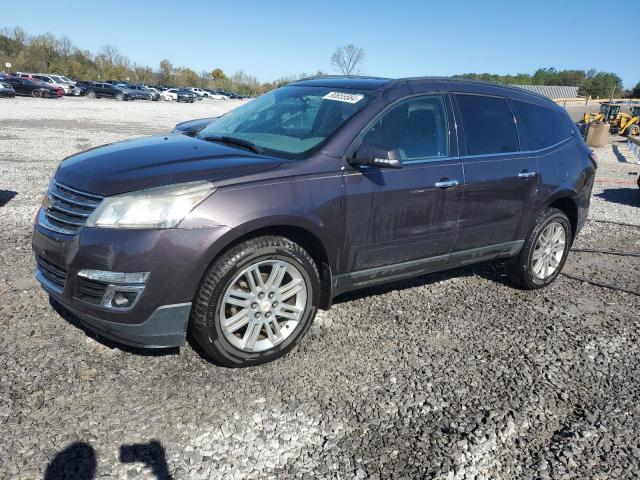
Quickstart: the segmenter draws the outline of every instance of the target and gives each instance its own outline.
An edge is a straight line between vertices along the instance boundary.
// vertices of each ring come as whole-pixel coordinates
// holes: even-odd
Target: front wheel
[[[636,136],[640,135],[640,126],[638,125],[632,125],[628,127],[626,132],[627,134],[627,136]]]
[[[523,289],[538,289],[543,288],[552,283],[560,273],[566,260],[572,241],[572,227],[566,214],[560,210],[553,208],[547,208],[538,215],[534,227],[527,238],[519,254],[505,263],[507,274],[512,283]]]
[[[283,356],[292,349],[308,330],[315,316],[320,294],[320,283],[318,270],[312,258],[302,247],[286,238],[275,236],[264,236],[244,242],[231,249],[216,261],[205,275],[195,300],[190,321],[190,330],[196,340],[214,361],[227,367],[242,367],[262,364]]]
[[[117,94],[115,98],[119,101],[123,101],[124,99],[124,95],[122,94]]]
[[[87,94],[88,99],[89,98],[94,99],[96,98],[96,93],[93,91],[89,91]]]

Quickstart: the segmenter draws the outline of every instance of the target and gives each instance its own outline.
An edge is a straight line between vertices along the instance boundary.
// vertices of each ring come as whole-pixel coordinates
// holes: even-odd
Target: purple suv
[[[513,284],[530,290],[550,285],[561,271],[571,244],[586,219],[597,163],[565,111],[546,98],[518,89],[479,82],[437,78],[391,79],[357,77],[331,77],[299,81],[268,93],[228,113],[192,136],[179,133],[116,143],[77,154],[62,161],[51,182],[35,224],[33,246],[37,264],[36,276],[48,293],[89,328],[120,343],[145,347],[180,346],[189,331],[214,361],[227,366],[248,366],[270,361],[288,352],[310,327],[318,308],[328,309],[334,297],[346,291],[486,260],[503,259]]]

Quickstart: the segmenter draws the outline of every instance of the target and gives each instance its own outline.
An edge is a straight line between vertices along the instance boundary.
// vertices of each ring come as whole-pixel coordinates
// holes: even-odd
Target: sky
[[[321,1],[252,1],[234,2],[155,0],[103,1],[102,7],[92,8],[92,2],[57,0],[43,13],[30,2],[0,0],[0,27],[22,26],[30,35],[50,32],[57,36],[67,35],[78,47],[96,53],[104,44],[114,45],[134,63],[157,68],[161,59],[169,59],[175,66],[192,68],[198,72],[221,68],[228,74],[242,70],[264,82],[297,73],[337,72],[330,64],[331,53],[339,46],[352,43],[366,50],[361,74],[390,77],[430,75],[445,76],[469,72],[506,74],[529,73],[540,67],[554,67],[558,69],[597,69],[618,73],[626,88],[632,88],[640,79],[640,62],[636,61],[625,44],[594,34],[602,28],[606,7],[601,1],[583,0],[496,1],[466,0],[432,2],[415,0]],[[624,21],[617,26],[626,29]]]

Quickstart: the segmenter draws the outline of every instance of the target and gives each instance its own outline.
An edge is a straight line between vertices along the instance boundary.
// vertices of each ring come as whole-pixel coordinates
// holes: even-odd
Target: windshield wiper
[[[234,137],[224,136],[207,136],[202,138],[207,141],[224,143],[238,146],[243,147],[252,151],[259,154],[264,154],[264,150],[250,141],[245,140]]]

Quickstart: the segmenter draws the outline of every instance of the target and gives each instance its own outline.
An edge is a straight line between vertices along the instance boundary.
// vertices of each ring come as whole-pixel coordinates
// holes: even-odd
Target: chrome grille
[[[89,216],[101,202],[103,197],[79,191],[65,185],[52,181],[47,193],[48,199],[44,212],[44,216],[47,221],[39,223],[44,227],[57,232],[67,234],[75,234],[84,224]]]

